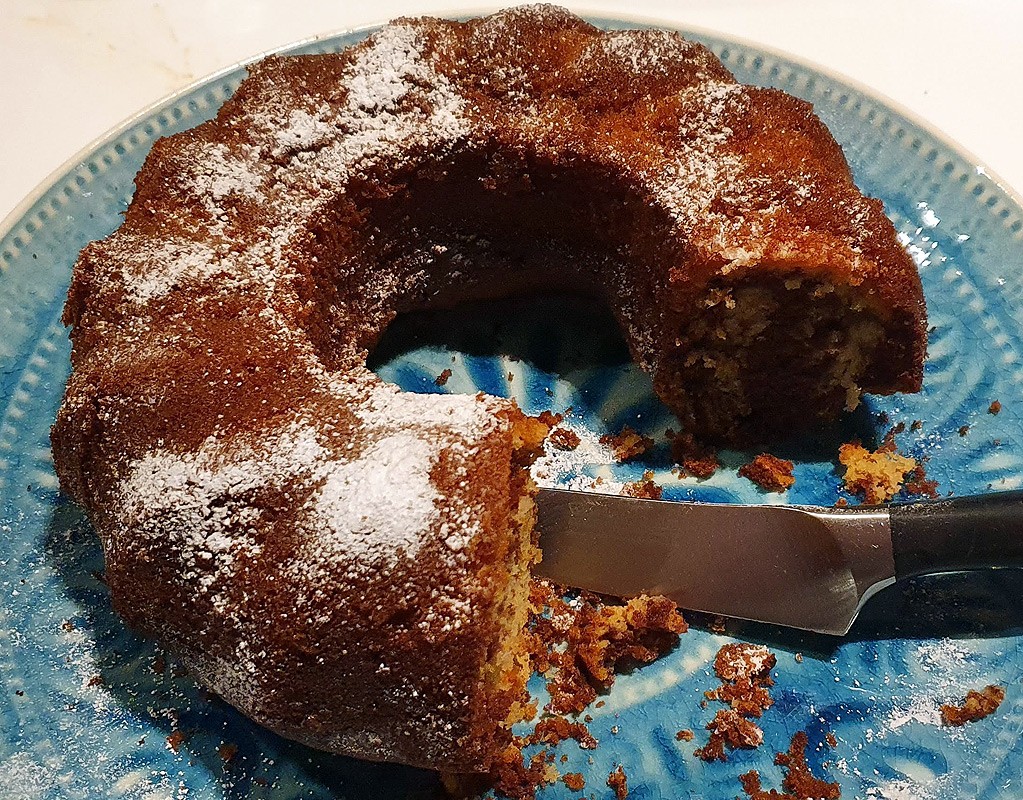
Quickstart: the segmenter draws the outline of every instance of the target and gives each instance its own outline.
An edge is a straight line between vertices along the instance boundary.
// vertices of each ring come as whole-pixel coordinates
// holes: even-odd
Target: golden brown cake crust
[[[156,143],[136,181],[137,191],[118,232],[85,248],[75,268],[64,319],[72,328],[74,370],[53,433],[54,461],[64,489],[86,508],[103,544],[114,603],[128,621],[173,646],[209,686],[261,722],[302,742],[351,755],[463,770],[484,768],[503,739],[494,724],[501,705],[481,683],[481,668],[499,647],[500,572],[493,565],[515,561],[510,531],[522,488],[512,474],[514,407],[493,397],[409,396],[381,383],[365,366],[366,354],[396,313],[468,298],[572,285],[603,295],[612,304],[636,358],[653,373],[658,391],[693,433],[738,439],[777,415],[743,383],[734,425],[712,415],[685,383],[724,386],[706,342],[735,321],[721,310],[795,277],[884,330],[887,350],[869,336],[822,398],[826,414],[838,413],[847,392],[913,390],[919,385],[923,350],[923,304],[918,277],[876,201],[864,199],[852,184],[841,151],[805,103],[773,90],[739,86],[710,52],[672,32],[603,32],[553,6],[529,6],[466,22],[401,20],[338,55],[273,57],[251,66],[250,76],[212,121]],[[826,323],[843,329],[841,312]]]

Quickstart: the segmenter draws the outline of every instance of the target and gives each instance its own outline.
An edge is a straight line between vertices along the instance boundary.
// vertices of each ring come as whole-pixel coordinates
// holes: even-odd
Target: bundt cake
[[[835,416],[867,392],[914,391],[920,385],[925,333],[921,282],[878,203],[857,192],[840,149],[807,104],[777,91],[740,85],[705,48],[669,31],[603,31],[554,6],[528,6],[461,23],[436,19],[401,19],[340,54],[269,58],[249,67],[249,76],[213,120],[156,143],[136,181],[136,193],[117,232],[85,247],[74,269],[65,315],[73,341],[73,371],[52,435],[54,458],[63,489],[85,508],[102,542],[113,604],[129,623],[170,646],[205,685],[260,722],[288,737],[334,752],[462,772],[484,770],[507,739],[527,674],[521,642],[534,549],[532,491],[524,464],[547,430],[501,398],[404,394],[366,369],[367,353],[396,314],[473,299],[566,289],[593,294],[611,304],[634,356],[686,430],[707,441],[742,442]]]

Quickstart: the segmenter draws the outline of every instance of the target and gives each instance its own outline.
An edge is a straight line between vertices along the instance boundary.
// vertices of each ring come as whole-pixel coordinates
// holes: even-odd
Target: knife
[[[535,573],[559,583],[619,597],[652,594],[666,595],[683,608],[835,635],[846,635],[868,597],[899,580],[919,575],[1005,567],[1023,567],[1023,490],[913,503],[841,509],[802,506],[738,505],[652,500],[543,487],[537,497],[540,544],[543,555]]]

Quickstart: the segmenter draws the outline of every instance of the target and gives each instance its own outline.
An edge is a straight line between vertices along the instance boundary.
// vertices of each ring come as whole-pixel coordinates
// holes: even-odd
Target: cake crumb
[[[446,368],[435,378],[434,383],[438,386],[444,386],[452,375],[453,373],[450,368]]]
[[[532,460],[540,455],[544,444],[552,429],[561,422],[562,417],[547,411],[543,411],[537,416],[525,416],[518,420],[513,429],[513,444],[522,465],[528,465]]]
[[[681,729],[676,734],[676,740],[680,741],[684,741],[688,742],[693,740],[695,736],[694,732],[690,729]]]
[[[918,420],[913,420],[910,426],[910,430],[914,432],[918,432],[918,431],[922,430],[923,424],[922,420],[916,419]]]
[[[564,415],[547,410],[544,410],[535,417],[549,429],[552,429],[559,425],[564,419]]]
[[[567,788],[572,791],[582,791],[586,785],[584,777],[581,773],[567,773],[562,777],[562,781]]]
[[[763,743],[764,737],[763,730],[755,723],[731,708],[717,711],[712,721],[705,727],[712,732],[706,746],[697,749],[694,754],[706,762],[727,761],[726,749],[756,749]]]
[[[944,704],[940,707],[942,722],[944,726],[961,726],[969,722],[973,722],[983,719],[996,711],[1005,698],[1005,688],[995,685],[988,685],[982,691],[969,690],[962,705]]]
[[[719,469],[720,465],[717,453],[714,449],[698,444],[692,435],[687,433],[677,433],[669,429],[664,433],[670,444],[672,458],[679,466],[683,477],[687,475],[703,480],[709,478]]]
[[[988,408],[988,413],[992,415],[998,415],[1002,409],[1002,405],[999,400],[995,400],[991,402]]]
[[[562,427],[557,427],[550,432],[548,440],[554,448],[563,451],[571,451],[576,449],[580,445],[581,440],[577,433],[570,429]]]
[[[616,670],[628,665],[649,663],[674,647],[688,626],[672,600],[662,597],[639,596],[624,603],[603,599],[591,593],[581,593],[571,605],[563,599],[564,590],[545,581],[534,580],[531,596],[532,616],[531,659],[536,672],[547,675],[547,686],[550,696],[550,711],[555,714],[580,713],[614,682]]]
[[[662,487],[655,483],[652,479],[652,473],[645,473],[642,480],[628,483],[623,486],[622,494],[628,496],[643,499],[649,499],[658,500],[662,499],[663,493]]]
[[[166,745],[173,753],[178,753],[180,747],[185,741],[187,737],[181,730],[173,730],[166,738]]]
[[[625,603],[587,592],[575,592],[535,577],[530,586],[530,620],[527,629],[527,643],[532,669],[546,679],[550,701],[543,716],[528,734],[515,736],[493,765],[487,782],[497,796],[517,800],[535,800],[538,790],[559,780],[573,791],[581,791],[585,785],[581,772],[562,776],[555,765],[558,759],[552,748],[568,739],[574,739],[582,750],[593,750],[599,744],[584,722],[563,715],[578,714],[614,683],[617,670],[651,661],[673,648],[687,625],[673,602],[665,597],[636,597]],[[525,754],[525,748],[539,745],[543,749],[531,756]],[[628,794],[622,769],[622,791]],[[553,423],[553,416],[544,419],[542,414],[539,421]],[[564,754],[559,763],[568,763]],[[593,718],[587,715],[583,718],[587,723]]]
[[[238,751],[238,746],[231,743],[225,743],[218,746],[217,751],[219,756],[225,764],[233,760]]]
[[[628,796],[627,776],[622,766],[619,766],[610,773],[606,783],[614,792],[616,800],[625,800]]]
[[[639,433],[626,424],[618,435],[606,434],[599,438],[600,444],[610,448],[616,461],[623,462],[637,458],[647,452],[654,444],[652,439]]]
[[[794,465],[792,461],[785,460],[768,453],[763,453],[756,456],[752,462],[742,465],[738,471],[739,477],[745,477],[765,491],[781,493],[785,491],[793,485],[795,481],[793,474]]]
[[[491,772],[491,785],[496,793],[511,800],[535,800],[537,790],[557,780],[557,769],[553,766],[554,756],[549,750],[542,750],[532,756],[527,763],[520,744],[512,742],[496,760]]]
[[[805,732],[800,731],[794,735],[787,753],[778,753],[775,758],[775,763],[783,768],[785,773],[782,784],[783,792],[763,789],[760,773],[753,769],[739,777],[744,792],[750,800],[839,800],[841,793],[839,784],[828,782],[813,776],[806,761],[805,754],[808,743],[808,738]]]
[[[547,716],[542,719],[528,736],[524,737],[524,745],[528,745],[541,743],[555,745],[567,739],[575,739],[581,749],[591,750],[596,748],[598,743],[584,723],[576,722],[571,722],[563,716]]]
[[[958,434],[960,437],[964,437],[968,434],[970,429],[970,425],[966,424],[960,426],[958,430]]]
[[[755,749],[763,743],[763,730],[752,720],[762,716],[763,712],[774,704],[768,690],[774,684],[770,674],[776,663],[776,658],[766,647],[745,643],[724,645],[715,657],[714,670],[721,683],[718,688],[705,693],[706,698],[728,704],[730,708],[718,711],[713,719],[706,727],[711,732],[707,744],[695,751],[695,755],[705,761],[727,761],[727,749]]]
[[[717,653],[714,664],[715,675],[723,682],[720,687],[707,694],[708,698],[728,703],[745,715],[758,717],[774,703],[766,689],[774,685],[770,673],[777,662],[776,656],[764,646],[747,643],[734,643],[722,646]]]
[[[939,497],[938,486],[938,482],[927,477],[926,471],[924,465],[918,463],[908,474],[902,489],[909,495],[925,496],[933,499]]]
[[[873,505],[889,501],[899,492],[908,474],[918,466],[918,462],[910,457],[898,454],[891,443],[887,443],[875,451],[868,451],[858,441],[842,444],[839,450],[839,461],[846,469],[842,480],[846,490],[862,497],[867,504]]]
[[[801,800],[838,800],[841,794],[839,784],[828,782],[814,777],[806,761],[805,753],[808,745],[808,735],[801,730],[793,736],[787,753],[778,753],[775,758],[775,763],[783,768],[787,773],[783,780],[783,788]]]

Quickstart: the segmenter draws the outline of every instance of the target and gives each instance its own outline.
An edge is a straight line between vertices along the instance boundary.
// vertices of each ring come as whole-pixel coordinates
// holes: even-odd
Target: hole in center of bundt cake
[[[497,151],[470,151],[447,156],[410,174],[389,175],[387,180],[352,186],[313,230],[311,260],[330,273],[317,286],[314,339],[327,366],[339,365],[372,348],[397,314],[426,309],[447,309],[467,302],[526,296],[568,294],[596,298],[610,310],[598,324],[603,331],[627,327],[638,306],[649,307],[649,275],[666,271],[640,268],[652,259],[671,264],[682,256],[672,252],[668,214],[651,206],[637,191],[605,168],[583,162],[555,164],[535,154]]]
[[[439,385],[436,380],[457,354],[473,363],[471,391],[481,390],[503,396],[516,387],[508,387],[505,373],[488,360],[494,357],[523,362],[541,372],[571,380],[573,376],[596,369],[620,370],[631,363],[630,353],[612,313],[599,298],[564,295],[553,295],[465,303],[448,310],[414,311],[400,315],[390,324],[371,353],[367,364],[373,371],[415,391],[438,391],[438,385],[447,386],[446,391],[459,391],[462,384],[442,378]],[[646,376],[637,371],[637,379],[648,383]],[[426,370],[428,364],[437,374]]]
[[[327,369],[362,369],[367,352],[377,349],[379,365],[396,345],[384,332],[400,314],[448,309],[471,301],[570,294],[599,299],[610,310],[578,338],[590,342],[593,331],[624,336],[613,345],[652,375],[655,393],[696,437],[713,444],[746,445],[788,437],[855,407],[862,392],[911,385],[912,377],[902,377],[915,345],[885,333],[913,328],[914,319],[889,310],[857,281],[830,283],[828,263],[765,263],[735,272],[692,244],[665,211],[628,180],[580,155],[559,157],[494,145],[421,160],[415,169],[356,179],[310,228],[306,267],[319,272],[304,321]],[[544,339],[551,320],[531,318],[535,337]],[[486,346],[486,340],[463,336],[457,349]],[[472,387],[493,394],[506,394],[496,383]],[[563,321],[564,313],[554,309],[550,318]]]

